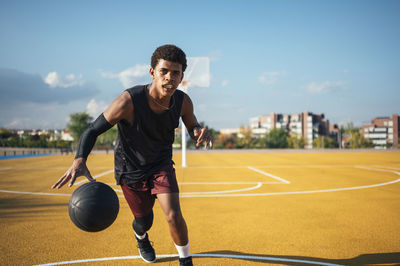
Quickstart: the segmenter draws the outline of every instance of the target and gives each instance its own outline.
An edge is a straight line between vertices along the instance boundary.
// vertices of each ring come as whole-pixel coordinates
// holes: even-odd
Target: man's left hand
[[[196,140],[196,147],[199,147],[203,142],[206,149],[212,149],[213,145],[211,134],[206,128],[196,127],[193,129],[193,133]]]

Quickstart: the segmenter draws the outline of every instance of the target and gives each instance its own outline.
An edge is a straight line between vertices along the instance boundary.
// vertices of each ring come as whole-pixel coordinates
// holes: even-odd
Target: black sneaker
[[[143,240],[139,239],[135,236],[138,244],[139,253],[141,258],[146,262],[148,263],[152,263],[156,261],[156,255],[154,250],[149,240],[148,239],[148,235],[146,232],[146,236]]]
[[[179,258],[179,260],[180,266],[193,266],[192,259],[191,255],[190,257],[183,258]]]

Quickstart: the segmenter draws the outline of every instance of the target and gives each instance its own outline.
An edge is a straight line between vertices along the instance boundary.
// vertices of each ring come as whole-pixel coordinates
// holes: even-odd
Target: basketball
[[[69,201],[69,216],[73,223],[79,228],[88,232],[97,232],[105,229],[111,225],[115,220],[119,211],[119,201],[116,193],[111,187],[103,183],[95,181],[97,182],[92,182],[86,183],[76,189],[73,193]]]

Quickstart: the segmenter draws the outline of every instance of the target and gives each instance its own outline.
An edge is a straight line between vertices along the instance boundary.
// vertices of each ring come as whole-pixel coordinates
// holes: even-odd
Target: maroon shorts
[[[150,214],[154,205],[155,199],[157,194],[168,193],[179,193],[179,189],[176,178],[174,166],[170,165],[166,165],[153,175],[147,180],[127,185],[121,179],[121,187],[125,198],[134,216],[138,218],[146,216]]]

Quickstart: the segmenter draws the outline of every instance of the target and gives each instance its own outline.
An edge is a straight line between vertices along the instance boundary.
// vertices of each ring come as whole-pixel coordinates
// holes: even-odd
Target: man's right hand
[[[71,187],[74,183],[77,177],[84,176],[90,181],[95,181],[91,175],[86,165],[86,159],[82,158],[78,158],[74,160],[72,165],[60,179],[51,187],[52,189],[56,188],[60,188],[64,185],[70,180],[69,187]]]

